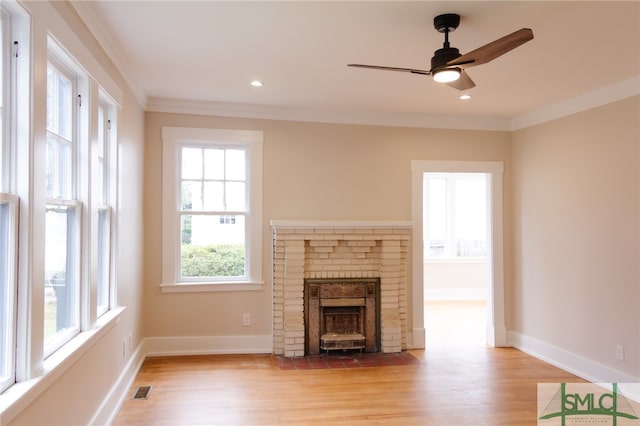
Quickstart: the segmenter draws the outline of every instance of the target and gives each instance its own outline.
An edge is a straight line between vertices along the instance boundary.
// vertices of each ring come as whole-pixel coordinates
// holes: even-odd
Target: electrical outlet
[[[617,346],[616,344],[616,359],[622,361],[624,360],[624,348],[623,346],[618,344]]]
[[[242,322],[243,326],[250,326],[251,324],[251,317],[249,313],[244,313],[242,317]]]

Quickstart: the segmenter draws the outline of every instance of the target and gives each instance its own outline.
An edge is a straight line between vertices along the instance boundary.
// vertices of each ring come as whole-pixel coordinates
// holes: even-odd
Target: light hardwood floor
[[[419,365],[342,369],[308,370],[280,370],[272,355],[221,355],[149,358],[144,364],[129,395],[115,421],[114,425],[347,425],[457,425],[461,426],[498,425],[537,425],[537,382],[582,382],[579,378],[516,350],[508,348],[488,348],[480,342],[462,344],[460,339],[447,339],[445,327],[440,340],[433,338],[433,346],[410,352],[421,361]],[[135,387],[153,385],[149,400],[131,400]],[[452,321],[450,337],[461,335]],[[470,329],[464,320],[459,320],[460,327]]]

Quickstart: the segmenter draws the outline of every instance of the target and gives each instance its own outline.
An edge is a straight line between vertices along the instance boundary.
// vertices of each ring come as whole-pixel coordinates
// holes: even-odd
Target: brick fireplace
[[[305,307],[305,282],[324,282],[349,283],[364,279],[379,281],[375,302],[378,306],[375,321],[378,327],[375,332],[379,337],[375,344],[375,349],[387,353],[399,352],[406,348],[407,327],[407,257],[411,234],[411,224],[407,222],[334,222],[272,221],[273,251],[273,354],[289,357],[304,356],[309,339],[305,332],[309,307]],[[341,309],[344,318],[349,318],[349,309]],[[359,309],[356,305],[352,308],[353,316]],[[366,308],[367,299],[366,293],[363,302]]]

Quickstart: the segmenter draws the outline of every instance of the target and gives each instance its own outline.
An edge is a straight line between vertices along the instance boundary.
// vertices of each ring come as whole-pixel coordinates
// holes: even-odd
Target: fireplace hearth
[[[345,350],[356,349],[367,352],[378,352],[380,347],[379,318],[379,298],[380,280],[376,278],[372,279],[309,279],[305,280],[305,353],[311,355],[319,354],[321,350]]]

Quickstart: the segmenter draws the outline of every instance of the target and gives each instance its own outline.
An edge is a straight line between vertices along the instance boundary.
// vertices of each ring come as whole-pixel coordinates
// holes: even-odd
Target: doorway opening
[[[430,348],[471,347],[483,346],[487,343],[486,311],[490,276],[489,269],[490,253],[488,243],[489,219],[487,173],[463,173],[459,172],[443,173],[429,172],[423,174],[423,264],[424,304],[426,344]]]
[[[425,174],[484,174],[484,180],[486,207],[485,213],[486,231],[486,272],[487,276],[485,320],[474,321],[474,325],[480,324],[486,328],[486,345],[499,347],[507,345],[507,336],[505,322],[503,234],[503,178],[504,166],[502,162],[482,161],[445,161],[413,160],[411,164],[412,184],[412,224],[413,228],[412,251],[412,321],[411,348],[427,348],[425,324],[425,290],[424,281],[425,253],[427,245],[424,233],[425,221],[424,217],[425,203]],[[433,249],[446,250],[444,243],[439,249],[434,241]],[[467,249],[473,249],[475,244],[467,244]],[[455,244],[449,243],[449,247],[455,247]]]

